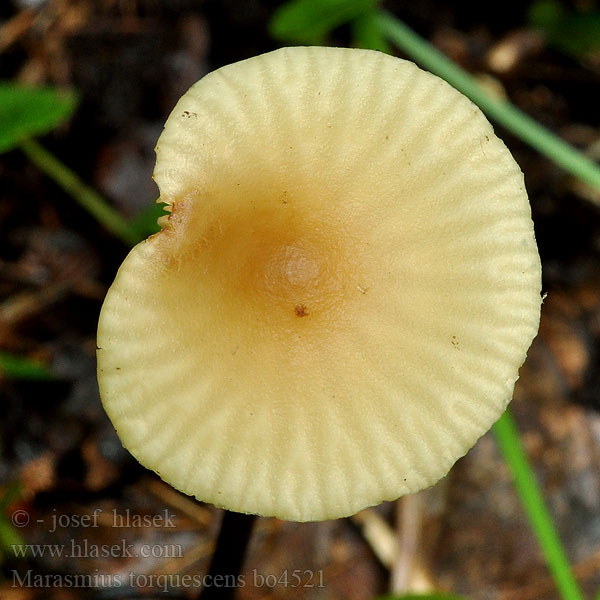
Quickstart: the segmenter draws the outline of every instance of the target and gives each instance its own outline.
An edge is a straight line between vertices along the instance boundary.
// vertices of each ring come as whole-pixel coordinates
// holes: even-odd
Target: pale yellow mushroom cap
[[[103,403],[125,447],[141,462],[179,490],[228,509],[298,521],[333,519],[434,484],[488,430],[510,401],[519,369],[539,326],[541,270],[522,172],[479,109],[445,82],[406,61],[363,49],[286,48],[224,67],[204,77],[181,98],[169,118],[157,146],[156,182],[171,214],[162,231],[134,248],[122,265],[102,307],[98,336],[99,383]]]

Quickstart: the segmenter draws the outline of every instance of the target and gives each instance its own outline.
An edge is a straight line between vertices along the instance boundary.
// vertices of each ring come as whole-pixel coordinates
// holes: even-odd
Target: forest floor
[[[169,575],[173,597],[191,598],[199,591],[181,577],[206,572],[220,518],[219,510],[184,497],[139,465],[122,447],[99,401],[95,369],[95,336],[98,314],[106,291],[128,250],[18,151],[0,155],[0,350],[46,364],[53,378],[41,381],[0,375],[0,532],[2,540],[0,597],[7,600],[166,597],[159,589]],[[72,121],[39,140],[129,218],[141,213],[159,194],[152,180],[155,142],[176,99],[209,70],[278,47],[265,28],[277,2],[106,0],[15,2],[0,6],[0,78],[72,87],[80,93],[81,103]],[[486,435],[440,484],[414,496],[362,512],[352,519],[306,524],[259,519],[248,556],[240,599],[336,598],[369,599],[390,589],[444,589],[473,599],[552,600],[558,596],[491,433]],[[525,174],[544,269],[543,290],[546,294],[540,331],[517,383],[513,410],[552,514],[582,587],[591,599],[600,586],[600,195],[572,178],[510,134],[497,127]],[[485,73],[523,110],[596,160],[600,159],[600,62],[597,55],[574,55],[533,30],[524,3],[513,2],[467,10],[466,3],[386,3],[386,7],[473,74]],[[114,545],[155,548],[156,557],[92,556],[88,548]],[[32,545],[65,544],[64,556],[18,556],[10,543],[16,540]],[[64,577],[85,574],[121,580],[122,586],[70,589]],[[19,578],[60,575],[62,585],[37,586],[15,585],[15,572]],[[115,520],[131,516],[162,517],[136,526],[115,527]],[[348,33],[342,28],[330,42],[346,45]],[[8,521],[17,513],[27,519],[10,528]],[[303,585],[293,585],[292,573],[299,568]],[[404,554],[389,551],[397,539]]]

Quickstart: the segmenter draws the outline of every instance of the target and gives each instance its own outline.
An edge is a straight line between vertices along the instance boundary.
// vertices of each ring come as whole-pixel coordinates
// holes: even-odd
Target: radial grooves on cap
[[[142,462],[180,490],[225,508],[296,520],[335,518],[436,482],[505,409],[539,318],[540,269],[522,174],[479,110],[445,83],[407,62],[369,51],[314,48],[284,49],[220,69],[201,80],[177,104],[157,145],[156,179],[163,200],[173,206],[168,229],[132,250],[106,299],[99,326],[99,381],[104,404],[126,446]],[[311,306],[300,319],[291,302],[283,325],[272,307],[262,311],[227,287],[238,276],[235,263],[223,265],[229,271],[216,280],[203,262],[203,251],[228,231],[228,219],[237,218],[245,250],[272,214],[277,228],[296,227],[285,243],[308,244],[293,237],[310,230],[310,241],[343,258],[317,266],[323,278],[345,269],[346,277],[322,306],[342,306],[331,322]],[[314,290],[298,301],[319,297]]]
[[[273,143],[272,137],[274,129],[272,115],[264,111],[262,106],[263,98],[255,93],[247,94],[240,86],[239,80],[232,81],[224,72],[217,72],[214,77],[218,79],[218,84],[224,88],[224,96],[219,98],[211,98],[202,105],[204,120],[219,128],[219,134],[232,145],[232,154],[237,157],[243,156],[244,160],[252,164],[259,164],[272,156],[264,153],[263,148],[257,144],[249,143],[256,139],[263,138],[265,142]],[[256,119],[247,119],[248,112],[256,115]]]
[[[354,90],[366,87],[366,92],[360,93],[350,110],[338,109],[342,114],[340,121],[346,126],[340,132],[352,141],[355,136],[347,133],[350,128],[360,126],[368,127],[370,133],[368,141],[360,140],[361,151],[356,153],[356,148],[351,145],[347,147],[342,146],[335,155],[338,159],[333,166],[338,166],[343,160],[344,174],[351,176],[358,169],[365,169],[365,157],[367,157],[367,164],[386,160],[385,148],[382,144],[386,137],[395,127],[390,126],[393,121],[399,126],[404,125],[405,120],[403,111],[398,109],[397,97],[393,95],[382,95],[380,91],[386,87],[386,75],[389,82],[389,75],[384,68],[375,68],[379,65],[374,64],[368,73],[368,82],[363,85],[364,72],[356,68],[348,68],[346,74],[348,81],[344,81],[346,88]],[[405,89],[410,88],[413,78],[409,77],[402,81],[398,95]],[[344,92],[336,90],[335,97],[343,97]],[[371,109],[371,113],[366,113],[366,109]]]
[[[351,475],[345,482],[344,504],[350,510],[357,510],[355,497],[370,496],[376,494],[379,483],[384,480],[383,473],[389,465],[390,457],[383,453],[373,454],[374,444],[370,443],[367,447],[359,445],[360,438],[366,434],[368,440],[377,440],[376,434],[379,428],[376,422],[370,423],[370,430],[366,430],[357,423],[355,414],[348,419],[342,397],[339,402],[333,403],[331,411],[331,428],[339,432],[336,437],[343,438],[338,444],[337,439],[331,439],[330,444],[338,448],[332,447],[332,451],[337,450],[339,463],[345,459],[352,467]],[[372,391],[367,387],[367,394]]]
[[[314,157],[310,155],[310,147],[303,143],[299,143],[302,137],[303,129],[302,125],[306,114],[306,101],[311,97],[306,92],[310,82],[314,85],[319,83],[319,75],[310,72],[310,61],[289,61],[283,56],[281,68],[276,71],[271,64],[261,63],[261,73],[264,84],[261,99],[268,107],[268,114],[277,116],[277,121],[269,132],[273,136],[269,141],[273,146],[274,151],[270,155],[277,161],[277,149],[287,153],[288,149],[294,157],[300,179],[305,176],[306,172],[313,165]],[[297,81],[298,96],[289,95],[285,85],[286,81]]]
[[[299,422],[308,422],[318,426],[314,430],[307,429],[303,440],[306,452],[308,472],[313,474],[311,485],[308,493],[313,496],[304,508],[307,513],[312,509],[311,503],[318,501],[319,510],[325,513],[332,500],[338,504],[345,513],[349,508],[350,478],[340,477],[338,472],[339,466],[338,460],[335,454],[338,449],[333,447],[331,436],[327,436],[327,428],[315,421],[314,409],[303,408],[305,413],[297,415],[305,420]],[[321,450],[326,452],[329,457],[327,460],[334,468],[323,468]],[[333,499],[330,490],[335,486],[335,494]],[[296,494],[303,494],[300,486],[296,490]],[[321,417],[327,417],[327,410]],[[335,433],[339,436],[339,432]]]
[[[376,383],[377,380],[384,381],[378,374],[378,366],[371,366],[368,372],[364,372],[366,395],[372,395],[381,399],[379,411],[370,413],[368,418],[362,418],[361,427],[356,427],[357,431],[363,430],[362,437],[353,432],[353,436],[358,442],[360,437],[365,438],[365,443],[357,446],[368,449],[373,448],[368,471],[377,472],[381,469],[380,458],[384,453],[375,451],[381,439],[397,439],[395,449],[389,451],[388,458],[395,460],[400,456],[404,458],[404,469],[396,469],[396,472],[416,469],[422,472],[425,480],[435,469],[435,465],[424,463],[418,458],[429,454],[423,451],[426,445],[429,449],[445,442],[445,440],[433,441],[433,437],[428,434],[418,435],[417,431],[428,432],[435,427],[435,418],[430,409],[422,405],[426,414],[422,414],[422,422],[416,424],[414,414],[402,410],[402,390],[393,393],[389,388],[389,384]],[[417,378],[410,378],[410,369],[406,376],[405,389],[410,389],[412,394],[422,392],[421,396],[423,400],[428,397],[437,399],[436,393]],[[364,471],[359,461],[351,454],[349,463],[353,465],[353,475],[359,478]],[[351,432],[355,421],[351,420],[348,426]],[[356,407],[357,414],[361,414],[360,407]]]

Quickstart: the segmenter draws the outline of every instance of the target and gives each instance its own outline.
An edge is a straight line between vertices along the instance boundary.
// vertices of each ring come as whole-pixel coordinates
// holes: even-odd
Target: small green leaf
[[[10,551],[14,545],[23,545],[23,540],[16,529],[4,516],[0,516],[0,550],[5,551]]]
[[[5,152],[12,149],[25,139],[31,137],[44,134],[68,119],[74,111],[77,104],[77,99],[74,93],[51,88],[37,88],[19,85],[4,81],[0,85],[0,152]]]
[[[39,362],[23,357],[4,352],[0,352],[0,377],[4,377],[12,379],[37,380],[52,380],[53,376],[46,366]]]
[[[0,563],[1,565],[6,557],[14,557],[13,548],[14,545],[22,545],[24,542],[14,525],[9,519],[9,515],[6,514],[9,506],[20,498],[21,494],[21,486],[19,482],[13,481],[4,488],[0,500]]]
[[[168,214],[164,209],[164,204],[158,202],[155,204],[151,204],[139,214],[129,221],[129,225],[136,231],[141,239],[145,238],[160,231],[160,227],[157,222],[158,218]]]
[[[351,24],[353,43],[355,47],[366,49],[377,50],[388,54],[392,54],[392,49],[383,35],[377,24],[375,11],[371,11],[360,16],[354,20]]]
[[[550,36],[550,42],[561,51],[577,59],[585,58],[588,55],[600,51],[600,13],[589,13],[587,14],[573,14],[566,17],[562,23],[560,28]]]
[[[564,14],[564,8],[558,0],[536,0],[529,6],[527,17],[529,25],[536,29],[543,31],[553,31],[559,26]]]
[[[269,32],[275,38],[281,41],[298,44],[316,45],[323,44],[328,34],[334,29],[374,9],[377,4],[376,0],[290,0],[278,8],[274,14],[269,25]]]
[[[600,12],[586,11],[575,12],[567,11],[563,5],[556,0],[539,0],[530,7],[528,14],[528,19],[530,26],[542,32],[549,44],[566,54],[578,60],[584,58],[590,54],[600,52]]]
[[[19,481],[12,481],[7,484],[3,489],[0,498],[0,518],[2,518],[4,513],[11,504],[17,501],[21,498],[21,485]]]

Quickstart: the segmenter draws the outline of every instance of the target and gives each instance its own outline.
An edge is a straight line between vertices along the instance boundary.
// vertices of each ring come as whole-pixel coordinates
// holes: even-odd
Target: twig
[[[414,573],[418,557],[418,546],[422,516],[422,497],[418,494],[410,494],[399,499],[396,504],[397,510],[398,527],[396,556],[392,566],[390,592],[399,594],[416,591],[414,583]]]
[[[372,509],[365,509],[352,516],[351,520],[356,524],[375,555],[384,567],[391,570],[395,559],[397,542],[394,532],[390,526],[379,513]]]
[[[50,285],[46,287],[32,291],[22,292],[10,297],[0,304],[0,325],[7,328],[16,326],[23,321],[33,316],[66,297],[70,292],[72,288],[71,282],[61,281]]]
[[[375,509],[365,509],[351,517],[352,522],[356,524],[375,555],[384,567],[392,573],[397,557],[398,539],[393,529]],[[435,589],[434,582],[417,557],[412,566],[412,581],[420,592],[428,592]]]

